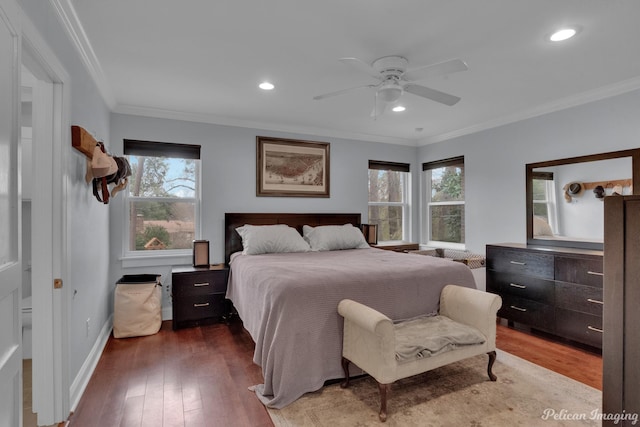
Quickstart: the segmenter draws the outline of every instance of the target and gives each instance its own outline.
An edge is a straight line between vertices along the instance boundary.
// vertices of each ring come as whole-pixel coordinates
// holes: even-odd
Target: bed
[[[304,225],[315,227],[329,225],[360,224],[360,214],[266,214],[226,213],[225,218],[225,258],[231,267],[226,298],[231,300],[246,329],[255,343],[254,362],[262,368],[264,383],[254,387],[257,396],[268,407],[281,408],[291,403],[305,393],[318,390],[329,380],[342,378],[341,357],[343,319],[337,314],[337,306],[340,300],[347,298],[363,303],[385,314],[396,321],[437,312],[440,292],[447,283],[476,288],[470,269],[463,264],[436,257],[411,255],[373,248],[249,255],[242,254],[242,239],[236,229],[247,224],[257,225],[286,224],[301,232]]]

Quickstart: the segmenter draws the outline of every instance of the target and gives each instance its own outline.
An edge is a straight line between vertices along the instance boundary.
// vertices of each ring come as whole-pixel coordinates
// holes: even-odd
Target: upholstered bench
[[[343,356],[342,364],[346,378],[341,385],[345,389],[349,384],[349,364],[353,363],[370,375],[378,382],[381,400],[379,417],[382,422],[387,419],[387,397],[391,384],[397,380],[428,371],[467,358],[486,353],[489,357],[487,372],[492,381],[497,380],[491,369],[495,360],[496,314],[502,303],[500,296],[473,289],[448,284],[441,292],[438,316],[422,317],[395,323],[385,315],[360,303],[346,299],[339,302],[338,311],[344,318]]]

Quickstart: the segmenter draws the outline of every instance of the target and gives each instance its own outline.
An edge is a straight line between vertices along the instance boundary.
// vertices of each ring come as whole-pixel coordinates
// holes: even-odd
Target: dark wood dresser
[[[581,343],[598,348],[602,348],[603,291],[603,251],[555,247],[529,246],[522,244],[506,243],[486,246],[486,291],[501,295],[503,304],[497,315],[508,320],[510,324],[516,322]]]
[[[184,267],[173,267],[172,272],[172,298],[173,330],[188,326],[193,326],[205,322],[219,320],[227,316],[230,312],[231,307],[230,303],[225,297],[227,287],[228,267],[220,264],[204,268]]]

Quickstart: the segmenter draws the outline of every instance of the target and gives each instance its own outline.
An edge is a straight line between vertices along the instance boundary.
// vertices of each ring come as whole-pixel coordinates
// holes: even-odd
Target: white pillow
[[[301,237],[297,230],[284,224],[274,225],[257,226],[246,224],[235,229],[242,238],[243,248],[242,254],[251,255],[273,253],[307,252],[311,250],[308,243]]]
[[[360,229],[356,228],[351,224],[333,225],[313,227],[306,225],[303,226],[303,237],[309,244],[312,251],[325,251],[349,249],[369,248],[370,247]]]

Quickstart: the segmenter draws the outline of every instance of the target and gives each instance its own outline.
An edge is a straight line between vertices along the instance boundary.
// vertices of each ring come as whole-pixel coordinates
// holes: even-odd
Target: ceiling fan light
[[[563,28],[553,33],[549,36],[549,40],[553,42],[557,42],[566,40],[576,35],[577,33],[577,29],[575,28]]]
[[[271,83],[266,81],[259,84],[259,88],[263,90],[272,90],[276,87]]]
[[[401,97],[402,93],[402,88],[398,86],[390,86],[388,87],[383,87],[378,91],[378,95],[381,100],[388,103],[397,101]]]
[[[393,106],[392,111],[397,112],[402,112],[406,110],[406,108],[405,107],[401,105],[398,105],[394,107]]]

